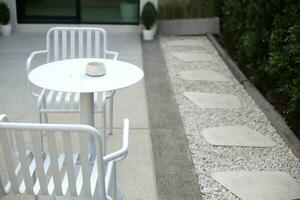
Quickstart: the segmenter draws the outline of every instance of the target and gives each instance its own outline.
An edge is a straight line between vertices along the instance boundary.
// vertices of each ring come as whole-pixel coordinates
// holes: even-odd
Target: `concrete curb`
[[[212,34],[207,34],[207,39],[211,42],[218,52],[220,56],[227,65],[233,74],[236,78],[244,87],[247,92],[256,103],[258,106],[265,114],[273,126],[286,143],[291,149],[298,159],[300,159],[300,141],[291,130],[288,126],[283,118],[278,112],[273,105],[271,105],[257,89],[247,78],[227,53],[216,40]]]
[[[171,86],[167,69],[163,53],[158,38],[153,41],[149,42],[142,41],[144,74],[148,111],[150,131],[153,152],[154,164],[157,187],[158,200],[202,200],[200,186],[197,180],[197,176],[190,153],[188,144],[185,132],[177,103]]]

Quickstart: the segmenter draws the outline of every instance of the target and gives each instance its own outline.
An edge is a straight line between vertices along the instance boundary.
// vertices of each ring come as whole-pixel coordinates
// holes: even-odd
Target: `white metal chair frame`
[[[94,58],[108,58],[112,55],[112,59],[116,60],[118,56],[118,52],[107,50],[107,37],[106,32],[103,28],[87,27],[55,27],[48,30],[47,35],[47,45],[46,50],[36,51],[32,52],[27,59],[26,66],[27,77],[33,68],[32,61],[37,55],[47,55],[47,62],[50,62],[64,59],[89,57]],[[62,113],[67,112],[69,113],[80,112],[79,103],[80,94],[78,93],[60,92],[44,89],[37,91],[34,90],[29,80],[28,81],[28,85],[33,96],[37,98],[37,106],[39,113],[39,123],[48,122],[47,113]],[[103,112],[102,118],[106,118],[105,112],[107,100],[109,101],[109,112],[108,121],[109,133],[112,134],[113,120],[113,98],[116,91],[110,91],[104,93],[94,93],[95,112]],[[100,45],[101,35],[103,38],[102,53],[101,50]],[[106,132],[106,122],[103,120],[104,131]],[[97,106],[99,99],[101,106]],[[83,45],[85,41],[87,45]],[[102,94],[102,98],[100,98],[101,94]],[[53,37],[53,42],[51,39]],[[93,38],[95,42],[93,43]]]
[[[0,178],[0,193],[5,194],[10,192],[20,194],[25,193],[37,197],[37,195],[44,195],[53,196],[57,198],[72,198],[85,199],[86,197],[101,200],[107,200],[123,199],[123,195],[116,181],[116,162],[123,160],[128,154],[129,119],[124,119],[123,140],[123,145],[121,149],[107,155],[103,156],[103,134],[99,133],[95,128],[85,125],[44,124],[30,123],[10,123],[5,115],[0,115],[0,136],[8,178],[8,183],[3,183]],[[49,153],[43,157],[41,144],[39,139],[41,130],[48,132],[47,137],[49,149]],[[89,153],[87,140],[87,136],[93,136],[96,146],[96,158],[91,162]],[[80,139],[79,143],[80,149],[80,154],[73,151],[71,135],[71,134],[78,133]],[[57,132],[63,135],[63,153],[58,153],[56,139]],[[32,145],[32,150],[27,150],[25,145],[23,133],[30,133]],[[16,160],[10,155],[17,155]],[[11,146],[11,142],[16,143]]]

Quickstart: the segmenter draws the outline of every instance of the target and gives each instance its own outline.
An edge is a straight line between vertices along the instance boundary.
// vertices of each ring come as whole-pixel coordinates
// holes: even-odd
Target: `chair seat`
[[[80,93],[64,92],[60,92],[51,90],[47,90],[44,94],[45,102],[45,108],[41,108],[41,112],[51,112],[55,113],[56,112],[80,112]],[[101,112],[102,110],[103,101],[103,94],[104,93],[100,92],[98,93],[94,93],[94,111],[97,112]],[[43,93],[40,94],[43,95]]]

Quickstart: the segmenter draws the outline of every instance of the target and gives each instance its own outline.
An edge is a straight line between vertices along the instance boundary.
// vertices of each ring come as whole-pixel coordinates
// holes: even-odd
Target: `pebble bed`
[[[300,161],[291,151],[273,127],[265,115],[259,108],[235,78],[212,45],[205,36],[181,37],[161,37],[160,41],[164,54],[168,70],[169,76],[183,122],[197,176],[201,191],[203,195],[203,199],[235,200],[239,198],[216,182],[211,176],[211,173],[217,171],[273,171],[277,170],[289,173],[300,185]],[[243,147],[235,147],[213,146],[207,143],[201,135],[201,129],[209,127],[230,126],[233,125],[245,125],[252,129],[257,131],[266,136],[271,138],[277,145],[271,148]],[[226,94],[230,94],[236,96],[240,101],[242,106],[240,108],[224,109],[206,109],[200,108],[183,96],[184,91],[191,91]],[[228,82],[194,81],[181,80],[179,73],[186,70],[197,70],[212,70],[232,80]],[[209,54],[215,59],[204,62],[185,62],[173,56],[174,52]]]

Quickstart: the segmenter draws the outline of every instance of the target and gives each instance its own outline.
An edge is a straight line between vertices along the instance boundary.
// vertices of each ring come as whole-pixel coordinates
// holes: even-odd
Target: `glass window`
[[[71,23],[104,23],[113,24],[117,23],[120,24],[137,24],[139,21],[139,0],[18,0],[18,16],[19,22],[43,22],[64,23],[62,22]]]
[[[25,15],[30,16],[40,16],[55,17],[59,17],[64,16],[68,17],[72,16],[76,16],[76,0],[25,0]]]
[[[108,0],[110,1],[104,0],[82,0],[81,3],[81,20],[84,22],[94,22],[117,23],[138,23],[138,20],[139,4],[138,0]]]

